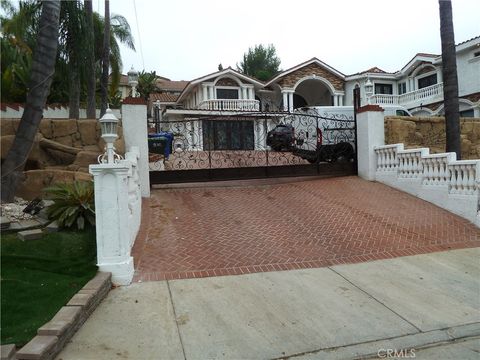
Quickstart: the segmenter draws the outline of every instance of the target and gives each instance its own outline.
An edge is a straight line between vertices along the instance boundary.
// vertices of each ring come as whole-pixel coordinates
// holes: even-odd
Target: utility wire
[[[143,51],[142,47],[141,38],[139,27],[136,5],[136,0],[133,0],[134,9],[136,22],[137,27],[138,41],[139,41],[140,53],[142,61],[143,70],[145,70],[145,66],[144,62]]]

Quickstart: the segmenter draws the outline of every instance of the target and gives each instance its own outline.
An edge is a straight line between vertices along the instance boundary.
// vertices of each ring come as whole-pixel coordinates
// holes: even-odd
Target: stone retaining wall
[[[24,181],[20,184],[16,196],[29,200],[41,195],[42,189],[56,182],[70,182],[74,180],[88,180],[92,177],[88,172],[88,166],[97,162],[97,158],[103,151],[105,144],[102,138],[99,122],[94,119],[42,119],[34,142],[25,166]],[[0,157],[4,160],[15,138],[20,119],[2,119],[0,121]],[[42,139],[47,139],[66,146],[79,149],[78,154],[59,151],[42,146]],[[116,152],[122,155],[126,152],[121,124],[118,128],[119,137],[115,143]]]
[[[432,153],[440,153],[445,151],[445,121],[444,117],[411,117],[387,116],[385,119],[385,144],[391,144],[404,143],[406,148],[429,147]],[[461,126],[462,159],[476,159],[480,158],[480,118],[460,118]]]

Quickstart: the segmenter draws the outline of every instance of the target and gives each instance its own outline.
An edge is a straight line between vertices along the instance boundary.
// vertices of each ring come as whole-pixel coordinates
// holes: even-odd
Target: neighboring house
[[[409,110],[413,115],[422,116],[443,115],[443,94],[442,61],[441,55],[419,53],[414,56],[402,69],[394,73],[388,73],[376,67],[366,71],[346,77],[346,85],[345,89],[347,103],[352,103],[352,91],[355,86],[360,86],[363,101],[366,102],[364,88],[367,77],[374,85],[374,94],[370,100],[371,104],[388,105],[400,105]],[[457,58],[457,68],[459,91],[460,115],[466,117],[480,117],[480,36],[461,43],[456,46]]]

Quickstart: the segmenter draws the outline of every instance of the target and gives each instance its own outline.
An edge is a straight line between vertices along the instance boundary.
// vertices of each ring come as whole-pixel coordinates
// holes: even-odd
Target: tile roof
[[[460,45],[467,43],[473,40],[475,40],[479,38],[480,38],[480,34],[479,36],[474,37],[465,41],[458,43],[457,46]]]
[[[157,86],[161,89],[159,90],[170,91],[181,92],[186,87],[189,82],[184,80],[180,81],[175,81],[160,79],[158,80],[157,81]]]
[[[174,102],[177,100],[178,96],[179,95],[174,94],[164,93],[154,93],[150,94],[150,101],[155,101],[159,100],[161,102]]]
[[[370,73],[387,74],[394,74],[385,71],[377,67],[373,67],[367,70],[363,71],[350,75],[349,76],[361,75],[364,74]]]

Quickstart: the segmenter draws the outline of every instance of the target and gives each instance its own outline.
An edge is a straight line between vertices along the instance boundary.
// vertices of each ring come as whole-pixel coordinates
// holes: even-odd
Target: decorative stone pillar
[[[134,272],[134,267],[133,258],[130,254],[131,247],[129,225],[129,200],[128,177],[131,172],[131,165],[127,160],[116,164],[104,164],[90,165],[89,172],[94,176],[95,199],[97,255],[97,264],[100,271],[108,272],[112,272],[112,283],[119,285],[127,285],[131,282]]]
[[[375,181],[376,161],[376,155],[374,149],[375,146],[380,146],[385,144],[384,131],[384,109],[377,105],[368,105],[360,108],[357,113],[357,143],[358,175],[366,180]]]
[[[130,97],[123,100],[122,109],[122,124],[126,150],[129,151],[133,146],[138,147],[139,151],[138,169],[140,180],[140,186],[142,197],[150,197],[149,164],[148,139],[147,116],[147,106],[145,100],[141,98],[134,98]]]

